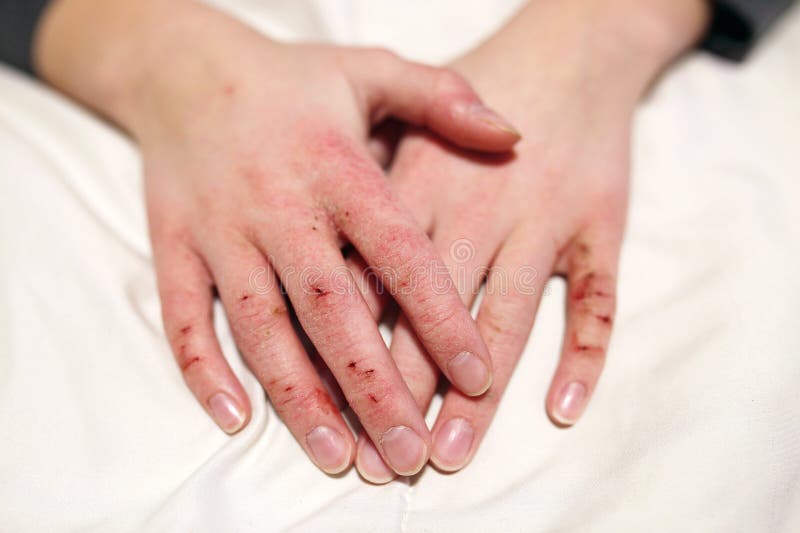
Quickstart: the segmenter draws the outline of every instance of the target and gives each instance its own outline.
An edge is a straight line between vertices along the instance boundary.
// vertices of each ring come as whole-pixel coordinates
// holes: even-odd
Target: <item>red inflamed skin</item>
[[[240,352],[289,429],[316,465],[327,473],[338,473],[352,465],[356,442],[293,328],[282,286],[303,330],[335,379],[383,461],[397,474],[412,475],[428,461],[432,441],[417,404],[385,345],[340,249],[347,243],[379,274],[408,319],[408,323],[442,371],[467,398],[484,393],[493,381],[489,351],[454,285],[447,287],[441,256],[409,209],[402,202],[370,150],[371,127],[390,118],[424,128],[463,149],[505,153],[520,137],[506,121],[483,105],[468,83],[454,71],[410,63],[385,50],[282,44],[201,3],[188,0],[165,2],[154,0],[75,0],[53,2],[36,33],[36,66],[42,78],[129,132],[141,149],[150,232],[166,335],[189,389],[222,430],[233,435],[247,425],[251,411],[249,399],[222,353],[212,323],[212,305],[217,291]]]

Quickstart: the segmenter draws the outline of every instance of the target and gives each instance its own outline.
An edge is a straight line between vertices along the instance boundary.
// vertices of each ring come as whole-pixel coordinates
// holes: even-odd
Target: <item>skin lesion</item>
[[[359,377],[369,379],[374,374],[375,370],[374,368],[360,369],[356,361],[351,361],[347,366],[348,369]]]
[[[595,319],[596,318],[602,323],[610,326],[613,322],[613,318],[609,315],[595,315]]]
[[[369,382],[373,383],[369,387],[372,391],[365,393],[365,397],[371,404],[379,404],[384,398],[386,394],[381,394],[379,389],[375,387],[375,383],[372,379],[375,373],[375,368],[366,368],[366,369],[359,367],[359,363],[355,361],[352,361],[347,364],[346,368],[360,379],[364,383]]]
[[[188,359],[182,363],[181,368],[182,371],[185,372],[191,367],[201,361],[201,357],[196,356],[188,358]]]
[[[573,350],[581,355],[590,356],[602,356],[605,351],[604,346],[596,344],[589,340],[580,338],[578,333],[573,333],[571,345]]]
[[[319,410],[323,415],[328,415],[337,409],[328,395],[325,391],[319,388],[314,388],[305,392],[293,392],[296,388],[292,385],[288,385],[284,387],[283,392],[285,393],[276,406],[282,416],[291,405],[293,411],[304,412],[311,410]]]
[[[571,294],[571,298],[576,301],[581,301],[591,299],[606,299],[611,298],[613,294],[609,288],[614,283],[610,276],[602,276],[593,271],[585,275],[580,280]]]
[[[314,286],[313,288],[312,286],[312,291],[318,299],[323,298],[331,294],[331,291],[323,288],[320,286]]]
[[[201,357],[197,356],[193,356],[189,355],[189,347],[187,343],[183,343],[178,347],[177,357],[181,370],[185,373],[188,369],[201,361]],[[191,327],[188,327],[187,334],[191,329]]]

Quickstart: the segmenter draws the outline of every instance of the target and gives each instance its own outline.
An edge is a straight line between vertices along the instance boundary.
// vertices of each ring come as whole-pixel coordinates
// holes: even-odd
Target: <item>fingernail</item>
[[[459,389],[466,394],[476,396],[481,394],[487,390],[491,384],[491,375],[488,368],[481,359],[469,352],[462,352],[449,361],[448,365],[448,369],[453,382]]]
[[[447,471],[456,471],[463,467],[466,462],[474,437],[474,429],[468,421],[462,418],[453,418],[446,422],[438,431],[434,437],[432,459],[438,468]]]
[[[396,475],[384,462],[377,450],[370,440],[364,439],[361,445],[356,458],[356,467],[361,476],[371,483],[378,484],[384,484],[393,480]]]
[[[473,104],[470,108],[470,112],[479,120],[506,133],[512,134],[518,137],[522,135],[504,118],[494,111],[488,108],[480,102]]]
[[[421,469],[426,460],[427,447],[423,440],[410,428],[403,426],[395,426],[386,431],[379,441],[391,468],[399,475],[408,476],[415,474]]]
[[[581,382],[574,381],[565,385],[561,390],[560,399],[557,404],[553,415],[556,420],[566,425],[573,425],[578,419],[583,410],[587,391],[585,386]]]
[[[332,428],[325,426],[318,426],[306,435],[306,441],[319,467],[327,473],[334,474],[341,472],[348,466],[350,456],[347,443],[341,434]]]
[[[229,434],[235,433],[243,427],[245,420],[245,416],[243,412],[230,396],[225,393],[220,392],[212,396],[208,402],[209,409],[215,421],[222,430]]]

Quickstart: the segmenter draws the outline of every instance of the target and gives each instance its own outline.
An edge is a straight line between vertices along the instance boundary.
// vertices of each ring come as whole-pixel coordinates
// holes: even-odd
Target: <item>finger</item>
[[[606,359],[616,308],[616,281],[621,237],[616,232],[590,229],[577,237],[566,250],[568,291],[566,326],[560,361],[548,392],[546,403],[548,413],[558,424],[568,426],[574,424],[580,417],[589,401],[601,374]]]
[[[329,204],[337,207],[329,209],[333,223],[348,239],[368,264],[378,272],[384,288],[395,298],[427,351],[450,381],[466,393],[472,395],[482,394],[491,384],[491,363],[488,351],[469,312],[463,304],[446,268],[430,240],[388,187],[380,169],[367,159],[363,151],[343,142],[331,155],[331,160],[339,162],[335,172],[347,176],[348,187],[342,187],[339,180],[326,180],[320,191]]]
[[[388,116],[392,116],[412,124],[426,127],[459,146],[465,148],[499,152],[508,150],[522,137],[509,122],[485,106],[466,80],[452,70],[428,66],[404,60],[390,51],[375,49],[363,49],[345,57],[343,63],[349,74],[357,81],[357,86],[365,88],[366,104],[374,123],[380,122]]]
[[[356,251],[346,257],[347,266],[353,276],[374,320],[378,321],[390,302],[389,295],[385,291],[380,280]],[[359,435],[357,443],[355,464],[360,475],[369,482],[376,484],[385,484],[396,478],[396,474],[383,460],[379,452],[366,433],[362,430]],[[409,386],[413,395],[413,388]],[[407,379],[405,384],[410,385]]]
[[[273,263],[285,286],[303,328],[338,382],[349,403],[364,428],[379,446],[382,457],[395,471],[403,475],[411,475],[419,471],[427,460],[429,447],[429,432],[379,333],[373,318],[344,262],[342,255],[333,242],[320,242],[317,234],[310,235],[299,227],[290,227],[281,232],[280,238],[265,238],[263,246],[274,251]]]
[[[384,311],[391,301],[390,295],[386,292],[383,286],[378,272],[368,266],[362,257],[357,252],[353,251],[345,257],[346,266],[351,273],[361,295],[369,309],[370,313],[376,322],[380,319]]]
[[[445,223],[443,229],[438,229],[434,238],[434,244],[438,253],[442,258],[462,301],[466,308],[471,309],[488,270],[483,266],[488,264],[495,250],[487,243],[500,241],[497,228],[483,229],[464,227],[464,231],[456,230],[454,226]],[[394,328],[390,352],[410,390],[417,404],[423,413],[427,411],[436,389],[440,373],[436,364],[432,361],[407,318],[402,315]],[[481,235],[480,245],[469,239],[457,237],[466,233],[472,235]]]
[[[247,241],[226,235],[225,239],[208,242],[206,255],[228,317],[234,337],[243,357],[262,385],[281,419],[315,464],[324,471],[331,474],[338,473],[349,467],[354,456],[355,443],[351,433],[294,330],[274,272],[258,249]]]
[[[470,308],[475,300],[486,273],[484,266],[488,263],[495,250],[487,243],[502,241],[501,230],[495,226],[489,229],[464,227],[464,224],[449,224],[445,221],[434,237],[436,249],[442,257],[465,305]],[[393,331],[391,349],[391,353],[421,412],[426,413],[434,396],[440,375],[437,366],[431,360],[405,317],[401,317]],[[372,450],[372,445],[364,435],[360,435],[356,455],[356,466],[361,476],[374,483],[385,483],[392,479],[386,475],[388,469],[377,460]],[[479,244],[459,236],[465,234],[482,236]]]
[[[379,269],[371,267],[356,250],[349,248],[345,256],[346,263],[353,275],[364,299],[376,321],[379,319],[391,301],[391,296],[383,286]],[[412,217],[425,232],[429,233],[433,223],[433,208],[430,202],[430,196],[418,183],[411,180],[395,180],[392,184],[397,196],[402,199],[404,204],[411,213]]]
[[[498,255],[486,280],[485,293],[477,319],[478,326],[490,349],[495,367],[495,379],[489,391],[479,398],[471,398],[452,388],[447,392],[432,432],[434,440],[431,461],[439,468],[446,471],[454,471],[462,468],[470,461],[489,426],[519,358],[526,344],[556,252],[547,231],[543,227],[537,231],[530,231],[521,238],[512,238]]]
[[[213,296],[211,279],[201,259],[185,245],[175,242],[167,243],[155,238],[153,242],[155,263],[165,331],[173,353],[188,387],[218,426],[227,433],[232,434],[242,429],[250,418],[250,404],[247,395],[222,354],[214,329],[212,315]]]

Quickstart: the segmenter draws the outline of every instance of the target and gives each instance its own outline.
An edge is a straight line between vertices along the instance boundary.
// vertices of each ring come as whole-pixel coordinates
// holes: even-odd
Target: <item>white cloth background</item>
[[[675,68],[643,106],[637,118],[631,215],[622,263],[620,311],[606,372],[583,421],[570,431],[554,428],[544,415],[543,398],[556,361],[563,324],[563,284],[553,282],[534,332],[492,428],[471,467],[453,476],[427,469],[413,485],[401,480],[379,488],[363,483],[354,471],[336,480],[316,471],[267,403],[253,377],[242,367],[222,318],[218,328],[227,353],[253,399],[254,419],[241,434],[229,439],[212,424],[185,388],[163,337],[141,192],[140,167],[135,148],[118,133],[69,101],[5,68],[0,68],[0,487],[0,531],[410,531],[575,531],[800,532],[800,58],[800,12],[795,11],[780,25],[746,66],[733,66],[699,53]],[[277,37],[386,45],[418,60],[443,61],[488,35],[520,2],[243,1],[223,6]]]

